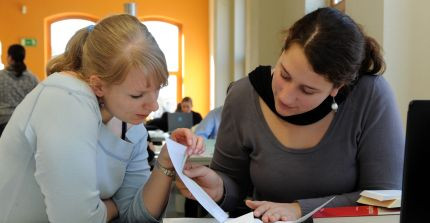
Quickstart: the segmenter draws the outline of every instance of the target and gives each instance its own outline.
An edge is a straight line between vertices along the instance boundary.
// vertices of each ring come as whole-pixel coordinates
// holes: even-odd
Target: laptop
[[[168,132],[171,132],[178,128],[190,128],[193,126],[193,122],[192,113],[179,112],[175,112],[173,113],[168,113],[167,118]]]
[[[428,222],[429,214],[427,213],[429,206],[429,198],[428,200],[430,190],[429,175],[429,166],[430,161],[429,156],[430,152],[430,100],[415,100],[410,102],[408,110],[406,134],[405,154],[404,163],[401,209],[400,223],[413,223]]]

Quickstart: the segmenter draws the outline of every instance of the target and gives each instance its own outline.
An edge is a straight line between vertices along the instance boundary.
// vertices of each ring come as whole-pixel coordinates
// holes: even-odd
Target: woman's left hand
[[[181,128],[174,130],[171,134],[170,138],[175,141],[187,147],[187,149],[186,154],[190,156],[193,155],[199,155],[203,153],[204,151],[204,139],[201,137],[195,135],[190,129],[184,128]],[[167,149],[165,144],[161,151],[159,156],[158,161],[161,165],[167,168],[173,168],[173,165],[168,154],[168,153]]]
[[[296,220],[301,217],[301,209],[299,203],[279,203],[264,201],[256,201],[246,200],[246,205],[250,208],[254,210],[254,217],[260,217],[263,222],[287,221]]]

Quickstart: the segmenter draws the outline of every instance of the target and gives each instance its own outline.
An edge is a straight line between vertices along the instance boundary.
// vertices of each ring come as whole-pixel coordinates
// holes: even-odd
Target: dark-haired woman
[[[294,220],[306,214],[335,195],[337,197],[327,206],[350,206],[355,205],[361,191],[367,189],[401,189],[401,183],[404,139],[399,112],[392,92],[386,80],[381,76],[385,67],[378,43],[373,39],[365,35],[357,24],[348,16],[334,9],[328,8],[321,8],[301,18],[290,28],[279,59],[274,67],[262,66],[257,68],[245,78],[236,82],[232,87],[226,99],[211,168],[189,165],[185,173],[196,180],[226,211],[230,211],[241,204],[246,197],[249,186],[253,185],[253,201],[247,200],[245,205],[254,210],[255,217],[261,217],[264,222],[273,222],[279,220]],[[185,195],[190,195],[187,190],[178,185]]]
[[[35,76],[31,72],[27,70],[26,64],[24,63],[25,55],[25,48],[18,44],[14,44],[9,47],[7,54],[8,55],[7,60],[8,65],[5,69],[0,71],[0,137],[4,129],[12,114],[16,107],[31,90],[36,86],[38,82]]]

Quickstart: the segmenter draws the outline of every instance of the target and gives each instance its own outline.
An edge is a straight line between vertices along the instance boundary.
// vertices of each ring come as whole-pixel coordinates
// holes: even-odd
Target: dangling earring
[[[337,112],[338,106],[338,104],[336,102],[334,97],[332,97],[333,99],[333,101],[331,105],[331,109],[335,112]]]
[[[104,106],[104,102],[102,98],[98,97],[97,97],[100,109],[101,108],[105,107]]]

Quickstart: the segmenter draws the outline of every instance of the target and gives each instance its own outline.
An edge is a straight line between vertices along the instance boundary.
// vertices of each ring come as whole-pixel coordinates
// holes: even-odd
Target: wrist
[[[174,167],[171,161],[169,160],[162,159],[160,156],[157,160],[158,163],[163,167],[169,170],[174,170]]]
[[[224,185],[222,180],[220,177],[220,183],[219,183],[217,195],[216,195],[214,200],[219,204],[223,202],[225,197],[226,191],[224,187]]]
[[[176,173],[174,169],[175,168],[169,168],[164,166],[157,160],[156,164],[155,165],[156,169],[157,169],[162,173],[167,176],[173,178],[175,177]]]
[[[294,207],[295,213],[297,217],[298,218],[302,217],[302,212],[299,202],[295,201],[297,202],[292,203],[293,207]]]
[[[167,150],[166,145],[164,145],[161,151],[157,160],[160,164],[161,165],[167,169],[174,169],[174,167],[169,157]]]

